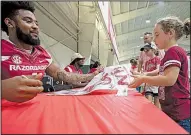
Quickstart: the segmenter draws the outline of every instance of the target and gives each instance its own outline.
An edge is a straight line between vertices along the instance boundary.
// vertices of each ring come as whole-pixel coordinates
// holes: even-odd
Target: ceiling
[[[160,18],[165,17],[168,15],[178,16],[181,20],[187,19],[186,18],[190,17],[190,2],[111,2],[112,16],[112,20],[115,30],[117,43],[120,55],[119,57],[119,61],[122,62],[127,62],[131,58],[139,55],[141,46],[143,46],[143,41],[142,37],[144,32],[152,32],[154,27],[155,22]],[[181,46],[188,50],[190,45],[190,38],[183,38],[180,42]],[[150,20],[150,23],[146,23],[146,20]]]

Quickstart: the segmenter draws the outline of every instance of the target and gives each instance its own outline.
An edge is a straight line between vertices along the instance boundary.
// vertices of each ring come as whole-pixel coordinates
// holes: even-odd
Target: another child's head
[[[148,57],[152,57],[156,56],[157,50],[156,46],[153,44],[148,44],[150,45],[146,45],[142,48],[141,49],[142,52],[143,50]]]
[[[132,66],[137,66],[137,60],[133,59],[131,59],[130,62]]]
[[[188,18],[184,20],[184,27],[186,38],[189,34],[190,36],[190,18]]]
[[[91,70],[94,64],[90,64],[90,68]]]
[[[100,62],[96,61],[93,65],[92,68],[99,68],[97,67],[101,66]]]
[[[170,43],[176,43],[176,41],[180,39],[185,33],[186,30],[184,26],[186,25],[177,17],[171,16],[170,17],[166,17],[158,20],[155,26],[154,31],[154,41],[159,49],[163,49],[167,48]],[[190,27],[189,29],[186,31],[190,31]]]

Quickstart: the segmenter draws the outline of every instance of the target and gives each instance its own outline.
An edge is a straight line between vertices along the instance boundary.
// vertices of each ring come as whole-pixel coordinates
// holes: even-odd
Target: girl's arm
[[[131,88],[136,88],[136,87],[141,85],[143,83],[147,83],[154,86],[170,86],[174,85],[177,80],[179,73],[180,70],[179,67],[175,66],[169,66],[171,67],[167,67],[164,71],[164,75],[153,76],[137,75],[133,75],[134,79],[134,81],[128,86]]]

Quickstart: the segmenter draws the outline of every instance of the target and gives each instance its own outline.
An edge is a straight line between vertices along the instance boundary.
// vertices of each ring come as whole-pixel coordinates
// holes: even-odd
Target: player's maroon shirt
[[[69,65],[65,67],[64,70],[68,72],[76,73],[83,74],[82,70],[80,69],[78,69],[78,71],[74,65]]]
[[[164,71],[167,67],[172,66],[176,66],[180,68],[180,70],[176,83],[172,86],[164,87],[160,87],[159,90],[159,97],[162,109],[166,114],[174,120],[177,121],[185,119],[190,118],[190,87],[188,75],[188,62],[186,53],[181,47],[177,46],[172,46],[174,47],[169,48],[165,54],[165,55],[161,62],[160,67],[160,74],[163,74]]]
[[[1,51],[2,49],[1,56],[2,54],[1,66],[2,80],[5,79],[7,79],[15,76],[26,75],[34,75],[38,73],[42,73],[44,75],[46,68],[51,64],[52,60],[51,56],[40,46],[35,46],[32,54],[27,53],[25,50],[17,48],[11,41],[6,40],[2,39],[1,42]]]

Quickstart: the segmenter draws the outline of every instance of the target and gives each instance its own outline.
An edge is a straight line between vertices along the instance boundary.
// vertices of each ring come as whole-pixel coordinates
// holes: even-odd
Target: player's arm
[[[75,84],[77,82],[87,82],[93,79],[95,75],[96,75],[100,72],[98,71],[93,72],[95,73],[87,74],[79,74],[67,72],[64,70],[58,67],[56,64],[52,63],[53,64],[49,64],[51,65],[47,67],[46,72],[46,73],[54,78],[54,79],[66,82],[73,84]]]
[[[84,87],[89,83],[81,83],[76,82],[75,84],[74,82],[72,86],[75,88]]]
[[[177,80],[179,74],[180,68],[175,66],[173,66],[166,68],[164,71],[164,75],[160,76],[162,75],[150,77],[145,76],[144,81],[145,79],[145,83],[146,83],[157,86],[170,86],[174,85]]]

